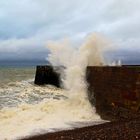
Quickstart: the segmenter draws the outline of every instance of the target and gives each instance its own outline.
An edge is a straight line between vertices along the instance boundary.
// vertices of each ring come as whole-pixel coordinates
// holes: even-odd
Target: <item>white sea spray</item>
[[[4,105],[0,110],[0,139],[2,140],[6,139],[10,140],[38,133],[43,133],[51,131],[55,131],[57,129],[68,129],[72,128],[74,123],[89,122],[95,122],[102,121],[100,117],[96,112],[95,108],[90,104],[87,95],[87,84],[85,79],[86,75],[86,67],[89,65],[106,65],[104,60],[103,53],[106,49],[108,45],[108,41],[106,41],[98,35],[94,34],[95,35],[90,35],[82,46],[78,48],[71,47],[70,44],[67,40],[63,42],[49,42],[47,46],[50,50],[50,54],[48,58],[50,62],[53,66],[64,66],[61,76],[62,86],[65,89],[59,89],[55,87],[51,86],[36,86],[33,84],[33,80],[26,80],[18,82],[15,81],[10,83],[5,87],[0,87],[0,92],[1,98],[6,97],[1,100],[7,99]]]

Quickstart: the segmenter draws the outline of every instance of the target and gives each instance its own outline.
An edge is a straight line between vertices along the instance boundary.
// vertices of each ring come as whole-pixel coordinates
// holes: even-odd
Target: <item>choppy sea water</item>
[[[80,93],[77,94],[77,96],[71,98],[67,92],[67,91],[60,89],[50,85],[40,86],[34,85],[35,68],[31,67],[25,68],[27,67],[17,68],[4,68],[0,68],[0,140],[9,139],[7,140],[16,139],[23,137],[40,133],[44,133],[53,131],[57,131],[63,129],[70,129],[74,128],[94,124],[100,123],[104,122],[100,119],[100,116],[95,113],[95,108],[89,104],[88,99],[84,99],[80,95]]]

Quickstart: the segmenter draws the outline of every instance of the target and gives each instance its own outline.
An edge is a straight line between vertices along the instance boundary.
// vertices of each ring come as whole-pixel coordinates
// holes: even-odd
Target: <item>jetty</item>
[[[45,134],[41,135],[37,135],[32,137],[26,138],[23,140],[47,140],[45,139],[52,140],[105,140],[107,139],[112,140],[116,139],[123,140],[127,139],[128,140],[139,140],[140,138],[140,80],[140,65],[124,65],[122,66],[91,66],[87,67],[86,74],[86,78],[88,85],[88,97],[91,104],[96,107],[96,111],[101,117],[103,119],[111,121],[107,123],[94,126],[79,128],[72,130],[66,130],[58,132]],[[50,66],[37,66],[35,79],[34,83],[38,85],[51,84],[61,88],[59,68],[55,69]]]

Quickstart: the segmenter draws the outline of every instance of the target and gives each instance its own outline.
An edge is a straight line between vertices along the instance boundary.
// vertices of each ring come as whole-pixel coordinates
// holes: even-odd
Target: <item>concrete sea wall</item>
[[[49,66],[37,66],[36,68],[36,72],[35,79],[34,83],[38,85],[42,85],[46,84],[55,85],[56,87],[60,87],[60,81],[59,74],[56,70],[55,71],[53,67]]]
[[[134,118],[139,117],[140,107],[140,67],[138,66],[124,66],[120,67],[88,67],[87,70],[87,80],[89,84],[88,90],[89,88],[89,98],[90,102],[96,106],[96,111],[100,114],[102,118],[106,119],[110,118],[111,120],[122,119],[130,119]]]
[[[88,96],[90,101],[92,105],[96,106],[97,113],[99,113],[103,119],[116,120],[121,120],[136,118],[140,118],[140,66],[131,66],[111,67],[105,66],[101,67],[93,66],[91,67],[87,67],[87,71],[86,76],[88,84],[88,91],[89,89]],[[59,72],[55,72],[52,67],[48,66],[37,66],[37,68],[35,80],[35,84],[41,85],[44,84],[52,84],[58,87],[60,87],[60,85]]]

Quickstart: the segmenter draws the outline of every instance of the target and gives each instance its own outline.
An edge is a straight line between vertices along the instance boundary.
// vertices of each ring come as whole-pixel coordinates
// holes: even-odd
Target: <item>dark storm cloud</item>
[[[98,32],[105,35],[113,40],[118,45],[116,45],[119,52],[123,52],[123,50],[135,51],[139,52],[140,48],[139,45],[140,41],[140,34],[139,30],[140,20],[140,9],[139,11],[140,4],[139,0],[101,0],[72,0],[68,1],[64,0],[21,0],[23,1],[15,0],[1,0],[0,3],[0,59],[11,58],[34,58],[34,57],[38,58],[42,54],[43,57],[45,57],[45,52],[47,56],[47,50],[45,47],[47,40],[55,40],[67,37],[71,38],[73,40],[81,40],[91,32]],[[130,58],[122,53],[121,53],[120,54],[126,58]]]

